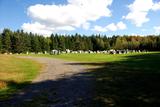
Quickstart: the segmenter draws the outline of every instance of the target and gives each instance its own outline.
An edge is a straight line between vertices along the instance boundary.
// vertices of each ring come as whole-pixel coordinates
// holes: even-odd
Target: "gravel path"
[[[49,58],[35,57],[22,57],[25,58],[29,58],[33,60],[35,60],[46,65],[46,67],[41,72],[37,78],[33,80],[32,84],[28,86],[23,90],[17,94],[14,95],[13,98],[7,101],[0,102],[0,107],[6,106],[15,107],[22,107],[25,103],[26,105],[31,104],[27,102],[30,102],[35,103],[37,99],[37,103],[41,106],[48,107],[79,107],[83,106],[83,107],[87,106],[88,107],[90,103],[92,95],[92,76],[89,74],[84,66],[79,64],[76,62],[65,61],[58,59]],[[39,101],[39,99],[41,99],[44,101]]]

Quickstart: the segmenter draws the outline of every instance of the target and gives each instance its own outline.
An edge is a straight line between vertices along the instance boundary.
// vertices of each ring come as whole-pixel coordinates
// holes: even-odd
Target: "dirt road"
[[[92,76],[87,72],[86,67],[83,66],[77,63],[78,62],[65,61],[58,59],[49,58],[35,57],[24,57],[22,58],[27,58],[38,61],[39,62],[45,65],[44,69],[41,72],[33,81],[32,83],[20,92],[14,95],[12,99],[8,100],[9,101],[0,102],[1,107],[5,106],[16,107],[27,106],[31,105],[35,105],[47,107],[77,107],[81,106],[86,107],[84,106],[89,106],[91,97],[92,97]]]

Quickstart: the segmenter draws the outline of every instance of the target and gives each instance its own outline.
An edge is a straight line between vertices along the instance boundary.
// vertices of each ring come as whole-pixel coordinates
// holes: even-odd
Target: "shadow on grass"
[[[96,89],[95,100],[95,104],[97,104],[103,106],[127,107],[156,107],[160,105],[160,54],[154,53],[156,54],[149,54],[132,56],[128,56],[127,60],[116,62],[111,63],[95,70],[94,70]]]
[[[92,72],[90,72],[94,77],[94,86],[95,86],[93,99],[92,106],[99,107],[156,107],[160,105],[160,54],[158,53],[151,53],[153,54],[148,54],[129,56],[125,56],[128,58],[124,58],[127,60],[118,61],[110,63],[75,63],[75,65],[79,64],[80,65],[96,65],[100,66],[100,67],[92,69],[88,69]]]
[[[29,84],[31,83],[29,82],[18,83],[13,81],[8,81],[0,80],[1,85],[0,92],[0,101],[3,101],[8,99],[12,96],[10,95],[14,95],[12,94],[15,93],[19,90],[20,90]]]
[[[97,107],[158,107],[160,104],[160,54],[158,53],[130,56],[126,56],[125,60],[109,63],[66,63],[74,66],[79,65],[87,65],[100,66],[96,68],[90,68],[88,73],[84,73],[76,74],[53,81],[47,80],[49,81],[43,81],[38,83],[30,84],[31,87],[21,93],[17,94],[15,100],[8,101],[9,104],[18,104],[23,103],[25,107],[32,106],[39,106],[56,105],[52,107],[65,106],[69,107],[75,106],[82,107],[86,106]],[[6,104],[7,103],[2,101],[0,104]],[[31,101],[30,100],[31,98],[35,98]]]
[[[28,82],[26,83],[19,83],[19,84],[12,81],[6,81],[6,82],[11,89],[12,86],[13,90],[15,86],[16,88],[21,87],[27,86],[24,89],[13,95],[8,99],[0,100],[0,107],[60,107],[72,107],[76,106],[81,107],[86,107],[90,106],[93,93],[90,92],[93,92],[92,82],[93,79],[91,74],[89,73],[78,73],[71,75],[63,76],[60,78],[56,80],[50,80],[33,83]]]

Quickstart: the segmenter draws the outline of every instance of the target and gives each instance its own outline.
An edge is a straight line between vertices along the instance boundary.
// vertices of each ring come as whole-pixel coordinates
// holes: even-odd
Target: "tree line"
[[[63,51],[67,49],[74,50],[74,51],[79,50],[85,50],[83,51],[92,50],[92,51],[103,50],[115,49],[117,50],[121,49],[138,50],[158,51],[160,51],[160,35],[137,36],[122,35],[124,36],[113,35],[112,37],[107,37],[107,35],[89,35],[91,36],[85,35],[76,34],[72,35],[67,35],[51,34],[50,37],[45,37],[42,35],[24,32],[23,30],[12,31],[9,29],[4,29],[2,33],[0,33],[0,53],[10,53],[10,52],[14,53],[18,53],[35,52],[35,53],[42,52],[50,52],[50,50],[54,50],[54,49]]]

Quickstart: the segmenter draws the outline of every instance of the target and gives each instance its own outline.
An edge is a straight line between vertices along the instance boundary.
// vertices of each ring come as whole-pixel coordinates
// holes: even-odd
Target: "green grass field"
[[[41,67],[41,65],[34,61],[26,59],[17,58],[11,55],[0,55],[0,87],[0,100],[6,99],[7,98],[14,93],[25,86],[25,85],[30,83],[33,78],[35,78],[39,71]]]
[[[160,83],[159,85],[160,79],[160,53],[149,53],[145,54],[141,54],[129,55],[121,56],[124,58],[119,59],[117,56],[117,60],[109,63],[103,63],[99,64],[103,67],[91,70],[95,73],[92,74],[95,76],[95,84],[96,92],[95,96],[94,105],[98,104],[99,106],[103,106],[128,107],[151,107],[151,106],[155,107],[160,104],[160,91],[159,93],[160,87]]]
[[[22,54],[22,56],[27,56],[42,57],[57,58],[65,60],[77,61],[86,62],[111,62],[124,60],[128,57],[127,56],[139,55],[150,54],[155,53],[159,53],[157,52],[151,52],[149,53],[138,53],[122,54],[117,54],[113,55],[109,54],[62,54],[58,55],[42,54],[33,54],[25,55],[27,54]]]
[[[49,57],[54,58],[58,58],[67,60],[71,60],[80,61],[80,65],[100,66],[97,68],[90,69],[90,70],[89,74],[82,74],[85,75],[92,75],[94,78],[94,90],[93,105],[91,106],[100,107],[135,107],[157,107],[160,103],[160,91],[159,93],[160,87],[160,52],[150,52],[148,53],[140,53],[117,55],[95,54],[72,54],[50,55],[31,55],[34,56]]]
[[[130,107],[157,107],[160,103],[160,83],[159,85],[160,79],[160,52],[150,52],[148,53],[144,53],[124,54],[118,55],[96,54],[72,54],[50,55],[26,55],[24,56],[47,57],[54,58],[58,58],[66,60],[70,60],[79,61],[79,65],[99,66],[88,69],[91,71],[86,74],[81,75],[92,75],[94,78],[93,82],[94,82],[94,90],[93,102],[92,107]],[[3,67],[0,68],[0,73],[2,85],[1,87],[0,96],[4,95],[7,96],[11,93],[18,89],[17,87],[21,87],[25,83],[31,80],[37,73],[39,65],[28,60],[24,60],[17,58],[9,56],[5,57],[1,55],[0,57],[1,59],[0,63]],[[19,85],[8,85],[11,83],[7,81],[13,81],[17,83],[23,83]]]

